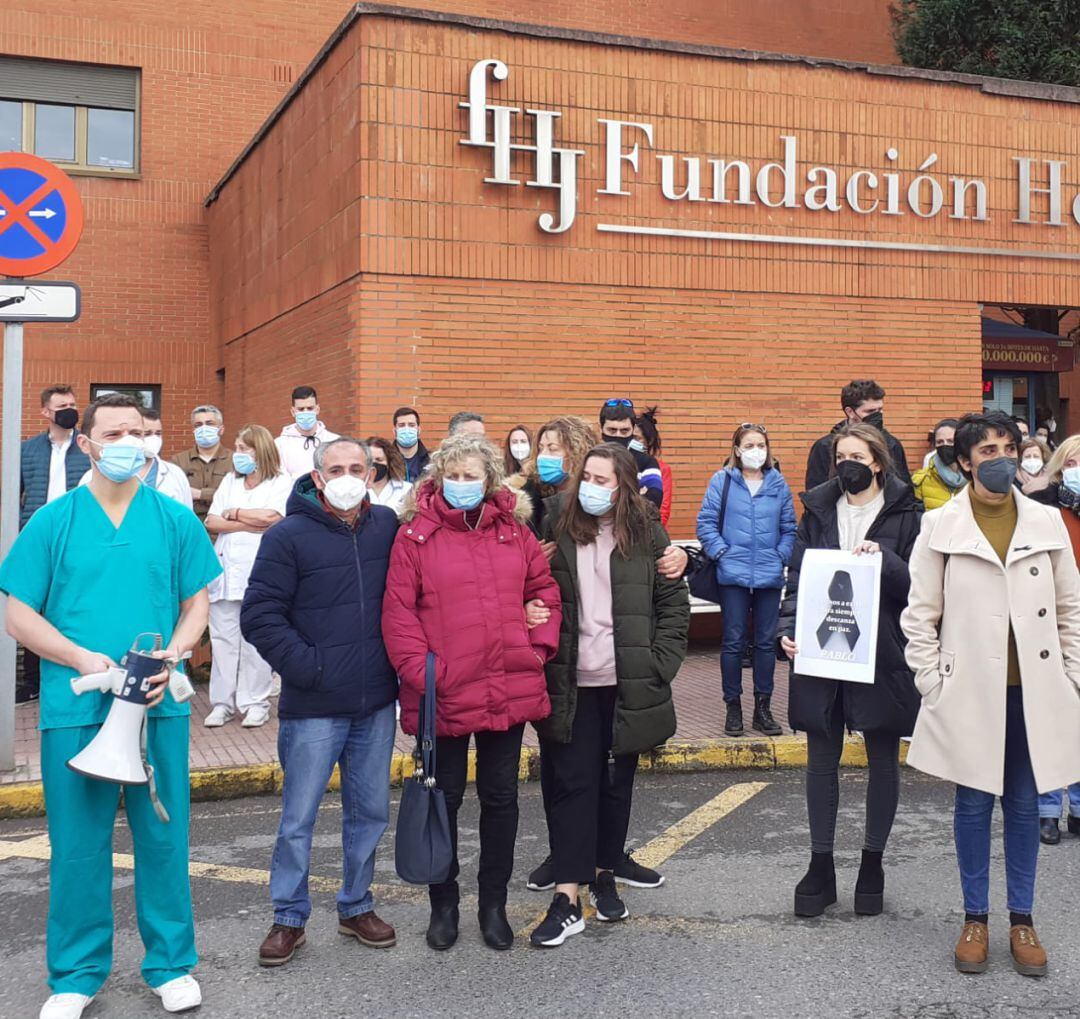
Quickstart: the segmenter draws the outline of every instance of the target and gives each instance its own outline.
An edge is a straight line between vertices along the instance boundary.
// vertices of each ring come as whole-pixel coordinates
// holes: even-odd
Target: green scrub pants
[[[49,905],[46,950],[49,986],[54,993],[96,994],[109,976],[113,958],[112,861],[114,827],[121,787],[86,777],[69,769],[65,763],[91,742],[101,726],[46,729],[41,733],[41,765],[51,852]],[[172,819],[164,824],[155,813],[146,786],[124,786],[125,808],[134,843],[135,898],[138,928],[146,951],[141,971],[151,988],[188,973],[197,965],[188,864],[188,836],[190,805],[188,752],[189,717],[149,718],[147,732],[147,757],[155,769],[158,796]]]

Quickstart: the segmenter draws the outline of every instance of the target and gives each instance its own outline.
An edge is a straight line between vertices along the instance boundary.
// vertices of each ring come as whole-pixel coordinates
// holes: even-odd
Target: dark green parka
[[[656,561],[671,542],[659,521],[653,521],[650,547],[638,549],[627,560],[615,549],[611,558],[611,573],[617,688],[613,742],[613,754],[641,753],[662,744],[676,732],[676,721],[670,686],[686,655],[690,616],[688,592],[684,580],[669,581],[657,574]],[[576,546],[566,534],[559,541],[550,569],[561,590],[563,613],[558,653],[545,667],[547,686],[552,708],[550,716],[536,725],[542,738],[563,743],[570,742],[577,701],[578,595]],[[562,495],[546,499],[542,540],[554,540],[554,529],[561,512]]]

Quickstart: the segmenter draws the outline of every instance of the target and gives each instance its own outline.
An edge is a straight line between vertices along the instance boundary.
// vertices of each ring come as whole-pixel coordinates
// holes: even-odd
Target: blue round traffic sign
[[[19,277],[33,276],[48,271],[61,263],[72,253],[81,235],[83,224],[83,211],[78,193],[68,175],[44,159],[29,154],[9,152],[0,154],[0,275]]]

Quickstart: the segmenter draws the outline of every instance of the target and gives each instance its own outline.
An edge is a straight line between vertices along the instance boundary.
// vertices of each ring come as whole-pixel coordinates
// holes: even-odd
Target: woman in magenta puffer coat
[[[457,434],[447,439],[433,456],[430,471],[405,506],[390,562],[381,623],[388,655],[399,676],[402,727],[408,734],[416,733],[428,652],[435,654],[437,702],[436,718],[437,786],[445,792],[455,855],[447,881],[430,887],[431,917],[426,939],[433,949],[447,949],[456,942],[458,925],[457,813],[465,793],[469,737],[476,736],[476,788],[480,800],[479,921],[485,942],[492,948],[509,949],[514,935],[505,915],[507,887],[512,872],[518,820],[517,792],[518,766],[525,722],[542,720],[550,711],[543,666],[557,651],[561,618],[561,595],[537,540],[528,525],[531,509],[527,495],[505,488],[502,458],[483,438]],[[539,599],[551,611],[547,621],[530,630],[526,621],[525,603]]]

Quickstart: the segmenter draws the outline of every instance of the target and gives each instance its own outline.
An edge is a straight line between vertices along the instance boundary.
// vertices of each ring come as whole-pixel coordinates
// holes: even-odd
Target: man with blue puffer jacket
[[[776,631],[785,569],[792,553],[797,528],[792,493],[772,460],[767,431],[763,425],[744,423],[736,429],[725,467],[711,478],[697,521],[697,536],[706,555],[715,562],[720,591],[723,625],[721,664],[723,694],[727,707],[725,735],[740,736],[745,732],[741,705],[742,661],[749,634],[749,616],[753,619],[753,671],[755,702],[752,727],[770,736],[783,733],[771,714],[771,699],[774,683]]]

